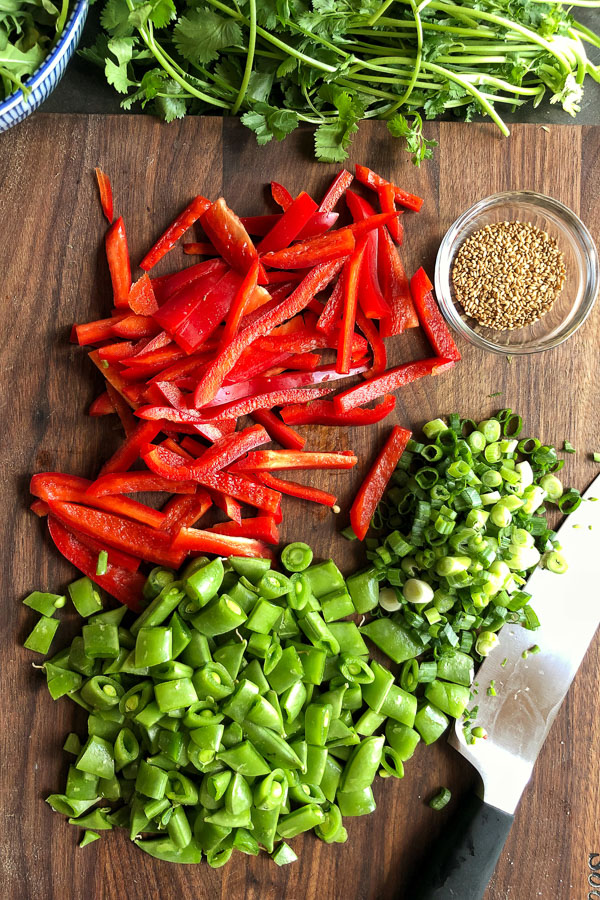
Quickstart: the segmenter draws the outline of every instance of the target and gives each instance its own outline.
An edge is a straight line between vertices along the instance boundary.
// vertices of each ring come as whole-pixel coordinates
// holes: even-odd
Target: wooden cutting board
[[[99,165],[112,175],[117,211],[125,216],[133,260],[138,258],[193,193],[224,194],[240,214],[265,212],[270,179],[320,195],[336,169],[313,162],[309,132],[258,149],[253,137],[233,120],[190,119],[167,126],[148,117],[52,116],[41,114],[0,136],[0,263],[3,437],[0,463],[6,502],[1,524],[4,623],[1,634],[0,794],[3,806],[0,845],[0,894],[10,900],[25,898],[177,898],[245,900],[411,900],[410,876],[426,867],[432,845],[475,780],[474,772],[444,743],[417,750],[402,781],[379,781],[375,789],[378,808],[374,816],[348,821],[348,844],[327,846],[310,836],[294,840],[300,862],[280,870],[266,858],[237,857],[223,869],[170,866],[143,856],[122,834],[111,834],[83,851],[76,847],[77,834],[42,801],[47,794],[62,789],[67,769],[61,747],[67,732],[83,728],[81,710],[64,700],[54,705],[22,642],[34,619],[18,602],[30,589],[62,589],[75,573],[50,544],[43,524],[28,511],[28,477],[35,471],[58,470],[91,477],[120,440],[113,421],[86,418],[85,411],[102,382],[83,351],[68,343],[71,323],[109,315],[109,281],[102,245],[105,228],[98,206],[92,167]],[[600,449],[598,388],[600,304],[581,331],[563,346],[541,355],[513,359],[485,354],[461,342],[464,359],[451,374],[418,382],[399,393],[396,413],[382,425],[356,430],[307,429],[309,449],[354,448],[361,462],[355,471],[315,477],[314,482],[339,493],[343,514],[392,421],[417,428],[427,419],[454,411],[480,419],[506,405],[522,414],[527,432],[560,446],[567,437],[579,451],[565,459],[565,480],[582,490],[598,472],[589,452]],[[426,198],[422,213],[405,215],[406,239],[403,255],[409,271],[422,262],[431,272],[440,238],[457,215],[473,202],[497,190],[528,188],[551,194],[574,209],[600,239],[600,128],[517,126],[507,141],[490,125],[444,124],[427,129],[441,143],[434,160],[417,171],[381,123],[364,123],[354,144],[351,162],[362,161]],[[596,637],[543,748],[486,900],[581,900],[588,896],[588,854],[600,853],[600,720],[597,700],[600,681],[600,641]],[[335,535],[338,523],[330,512],[286,501],[282,539],[308,539],[319,556],[333,555],[349,571],[361,551]],[[392,364],[418,357],[425,348],[413,333],[389,341]],[[432,811],[425,802],[442,784],[451,787],[454,799],[442,813]],[[163,272],[182,261],[178,250],[160,265]]]

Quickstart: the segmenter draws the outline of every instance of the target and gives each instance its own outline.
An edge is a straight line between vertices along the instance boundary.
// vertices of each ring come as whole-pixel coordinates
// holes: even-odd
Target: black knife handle
[[[408,895],[413,900],[481,900],[492,875],[511,828],[514,816],[489,805],[473,794],[465,801],[455,819],[451,821],[432,853],[423,866],[424,872]]]

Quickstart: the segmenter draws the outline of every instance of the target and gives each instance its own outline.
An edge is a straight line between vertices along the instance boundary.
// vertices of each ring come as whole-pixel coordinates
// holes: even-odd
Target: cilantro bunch
[[[259,144],[282,139],[303,122],[315,126],[315,155],[325,162],[342,162],[362,118],[386,118],[391,134],[404,139],[416,165],[432,154],[432,143],[422,136],[422,118],[434,119],[451,110],[469,121],[477,114],[489,115],[505,135],[509,132],[498,111],[531,102],[537,106],[548,91],[551,103],[560,103],[572,116],[578,111],[586,75],[600,81],[600,69],[587,58],[585,44],[600,48],[600,37],[576,21],[559,3],[528,0],[268,0],[107,0],[101,14],[102,34],[82,55],[103,68],[108,80],[123,97],[122,107],[129,110],[135,102],[168,121],[193,113],[241,114],[243,124],[255,132]],[[579,0],[589,6],[600,6],[600,0]]]
[[[63,31],[69,6],[68,0],[57,0],[57,4],[49,0],[0,0],[0,101],[21,88],[27,97],[28,91],[24,83],[42,63]]]

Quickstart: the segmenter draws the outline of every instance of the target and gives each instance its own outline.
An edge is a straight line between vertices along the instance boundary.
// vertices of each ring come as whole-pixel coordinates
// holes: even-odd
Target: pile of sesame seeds
[[[489,328],[502,330],[519,328],[537,321],[550,310],[564,286],[566,271],[563,256],[554,238],[530,223],[517,221],[509,222],[493,223],[478,230],[465,240],[459,249],[452,270],[452,278],[457,301],[461,304],[466,314],[476,319],[480,324]]]

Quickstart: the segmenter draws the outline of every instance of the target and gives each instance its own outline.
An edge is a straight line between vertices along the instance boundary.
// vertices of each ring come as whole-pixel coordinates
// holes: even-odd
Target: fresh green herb
[[[0,3],[0,101],[21,88],[25,97],[30,93],[25,83],[30,76],[39,68],[60,37],[64,28],[69,6],[68,0],[57,0],[57,4],[49,0],[6,0]]]
[[[128,110],[136,103],[169,122],[188,113],[240,113],[244,124],[255,133],[259,144],[282,139],[300,124],[315,125],[315,155],[325,162],[342,162],[362,118],[386,118],[390,132],[403,140],[416,165],[431,156],[435,142],[423,137],[422,118],[435,119],[449,111],[470,121],[478,114],[488,115],[506,136],[509,132],[498,111],[506,105],[513,109],[529,101],[537,106],[546,93],[573,116],[579,109],[586,73],[597,79],[598,68],[586,57],[585,44],[597,45],[598,37],[578,23],[560,3],[545,3],[467,0],[438,0],[430,5],[401,0],[389,11],[390,0],[292,0],[199,0],[192,6],[177,0],[106,0],[101,16],[102,32],[92,46],[80,51],[88,61],[102,68],[109,83],[123,96],[122,106]]]
[[[569,441],[565,439],[563,445],[563,451],[567,453],[576,453],[576,449],[573,446]]]

